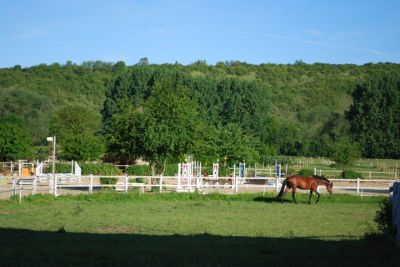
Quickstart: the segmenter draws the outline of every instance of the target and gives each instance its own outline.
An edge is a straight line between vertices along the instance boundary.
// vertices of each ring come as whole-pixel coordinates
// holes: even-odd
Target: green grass
[[[55,199],[51,196],[33,196],[24,198],[21,205],[16,199],[0,202],[0,256],[3,266],[25,265],[30,266],[81,265],[104,265],[123,266],[130,265],[153,266],[297,266],[319,265],[330,266],[361,264],[365,266],[380,266],[385,261],[387,267],[397,259],[390,243],[379,238],[371,241],[365,238],[365,234],[376,230],[373,220],[382,197],[359,197],[347,195],[328,196],[323,195],[319,204],[307,205],[308,196],[299,194],[298,200],[301,204],[296,205],[286,201],[282,204],[275,202],[275,195],[267,195],[241,194],[237,195],[159,194],[123,194],[104,192],[91,195],[66,196]]]

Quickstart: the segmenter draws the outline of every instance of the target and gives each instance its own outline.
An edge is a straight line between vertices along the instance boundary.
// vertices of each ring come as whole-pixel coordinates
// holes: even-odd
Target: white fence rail
[[[52,194],[56,191],[58,195],[68,194],[91,193],[106,188],[111,188],[117,191],[123,192],[127,192],[132,189],[139,189],[140,192],[151,191],[161,192],[166,191],[191,192],[196,192],[209,193],[209,192],[232,193],[279,191],[284,178],[266,177],[221,177],[217,178],[200,176],[185,178],[186,186],[182,186],[182,181],[179,183],[179,176],[101,176],[87,175],[89,176],[81,176],[79,180],[74,177],[61,176],[57,176],[57,190],[53,189],[54,184],[51,176],[42,177],[40,176],[20,177],[16,176],[0,176],[0,198],[9,198],[10,196],[46,193]],[[342,193],[362,195],[375,194],[387,194],[394,180],[366,179],[330,179],[334,184],[334,189],[335,193]],[[104,184],[99,181],[105,178],[116,178],[116,184]],[[320,185],[319,190],[325,190],[325,187]],[[189,183],[187,179],[191,179]]]

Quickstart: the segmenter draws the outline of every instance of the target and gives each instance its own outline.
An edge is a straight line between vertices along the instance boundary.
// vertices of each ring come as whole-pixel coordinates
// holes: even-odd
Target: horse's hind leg
[[[292,197],[295,204],[297,204],[295,197],[296,189],[297,188],[292,188]]]

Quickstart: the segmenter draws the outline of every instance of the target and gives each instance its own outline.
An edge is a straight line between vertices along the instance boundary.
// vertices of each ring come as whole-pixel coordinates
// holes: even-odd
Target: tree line
[[[125,63],[87,62],[79,65],[68,62],[64,65],[56,64],[22,68],[18,66],[0,69],[0,160],[48,156],[45,136],[56,135],[59,141],[59,156],[66,159],[128,162],[138,157],[145,158],[161,170],[164,163],[193,157],[204,162],[220,161],[228,164],[239,161],[262,161],[273,155],[340,156],[342,151],[348,150],[365,157],[382,157],[399,158],[399,106],[399,64],[381,64],[351,65],[307,64],[280,65],[268,64],[255,65],[234,61],[208,65],[202,60],[189,65],[173,64],[153,65],[143,58],[137,65],[127,67]]]

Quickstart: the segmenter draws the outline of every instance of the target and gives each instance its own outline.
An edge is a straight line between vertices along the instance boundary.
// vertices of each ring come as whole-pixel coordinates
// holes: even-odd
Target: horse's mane
[[[316,179],[322,180],[326,182],[330,183],[330,182],[327,178],[323,176],[313,175],[312,177]]]

